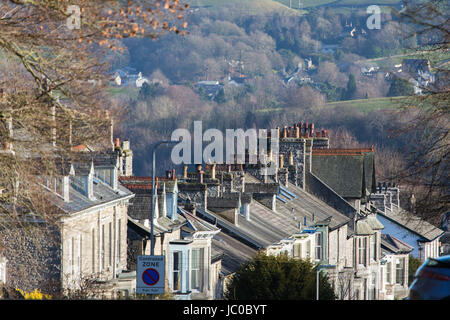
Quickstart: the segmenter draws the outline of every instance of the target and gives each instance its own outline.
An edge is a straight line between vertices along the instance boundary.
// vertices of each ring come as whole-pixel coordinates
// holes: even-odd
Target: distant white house
[[[121,69],[117,69],[114,73],[112,80],[113,84],[117,86],[136,86],[137,88],[141,88],[144,83],[150,84],[148,83],[150,83],[149,79],[143,76],[141,71],[137,74],[133,73],[134,69],[130,68],[125,68]]]
[[[138,77],[135,82],[135,84],[137,88],[141,88],[144,83],[145,83],[149,84],[149,80],[147,78],[143,77],[141,72],[139,72]]]

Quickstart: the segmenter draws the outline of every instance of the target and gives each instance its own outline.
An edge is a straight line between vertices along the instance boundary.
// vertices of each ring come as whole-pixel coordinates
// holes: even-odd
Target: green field
[[[234,11],[239,11],[246,14],[259,14],[269,12],[282,12],[286,14],[299,14],[298,10],[291,9],[287,6],[280,2],[273,0],[207,0],[186,0],[185,2],[189,4],[192,7],[204,7],[210,10],[214,10],[223,8],[227,7]]]
[[[376,110],[391,108],[395,109],[401,106],[403,101],[404,101],[405,97],[383,97],[381,98],[363,99],[343,101],[331,102],[327,103],[327,107],[332,108],[347,106],[356,108],[356,109],[365,113]]]
[[[111,87],[107,89],[108,94],[111,96],[119,95],[123,94],[134,100],[135,99],[137,98],[139,93],[139,89],[135,87],[129,86],[125,86],[121,87]]]
[[[326,108],[333,109],[335,108],[348,107],[356,108],[355,109],[364,113],[369,113],[367,112],[383,109],[395,109],[401,107],[403,102],[405,101],[405,97],[384,97],[380,98],[364,99],[330,102],[326,104]],[[261,114],[275,112],[282,112],[284,108],[268,108],[255,111]]]
[[[201,7],[206,8],[209,10],[217,10],[226,7],[231,10],[235,11],[239,11],[244,14],[250,15],[270,13],[278,12],[284,15],[295,15],[307,13],[306,9],[321,6],[333,7],[334,10],[338,13],[347,13],[355,9],[355,7],[366,7],[370,5],[380,5],[382,12],[390,12],[390,6],[400,3],[400,0],[301,0],[301,11],[299,11],[299,0],[184,0],[192,7]]]

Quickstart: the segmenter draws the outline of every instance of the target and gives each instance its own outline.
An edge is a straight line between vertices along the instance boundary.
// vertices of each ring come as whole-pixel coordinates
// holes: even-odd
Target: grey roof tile
[[[400,225],[422,237],[427,241],[431,241],[444,234],[444,231],[436,227],[424,220],[419,217],[412,214],[404,210],[396,210],[392,212],[387,214],[378,209],[377,213],[386,218]]]

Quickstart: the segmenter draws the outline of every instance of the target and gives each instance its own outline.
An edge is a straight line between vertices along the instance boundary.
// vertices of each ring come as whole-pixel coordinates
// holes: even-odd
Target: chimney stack
[[[284,167],[284,154],[281,153],[279,156],[280,157],[279,160],[280,162],[279,167],[282,168]]]
[[[283,129],[283,133],[282,138],[287,138],[287,129],[286,125]]]
[[[202,165],[200,164],[201,165],[197,165],[198,178],[198,182],[201,183],[203,183],[203,173],[204,173],[202,169]]]
[[[293,154],[292,150],[290,153],[289,151],[289,164],[290,166],[294,165]]]
[[[216,179],[216,163],[214,162],[211,167],[211,179]]]
[[[188,165],[185,165],[183,169],[183,178],[186,179],[188,178]]]

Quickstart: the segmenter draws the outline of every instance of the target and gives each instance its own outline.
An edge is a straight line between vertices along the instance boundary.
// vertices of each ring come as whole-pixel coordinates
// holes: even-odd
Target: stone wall
[[[18,288],[25,291],[30,292],[37,289],[44,293],[57,297],[61,292],[61,252],[59,227],[56,225],[30,223],[28,224],[9,226],[0,230],[0,256],[4,256],[7,260],[6,267],[6,286],[13,289]]]

